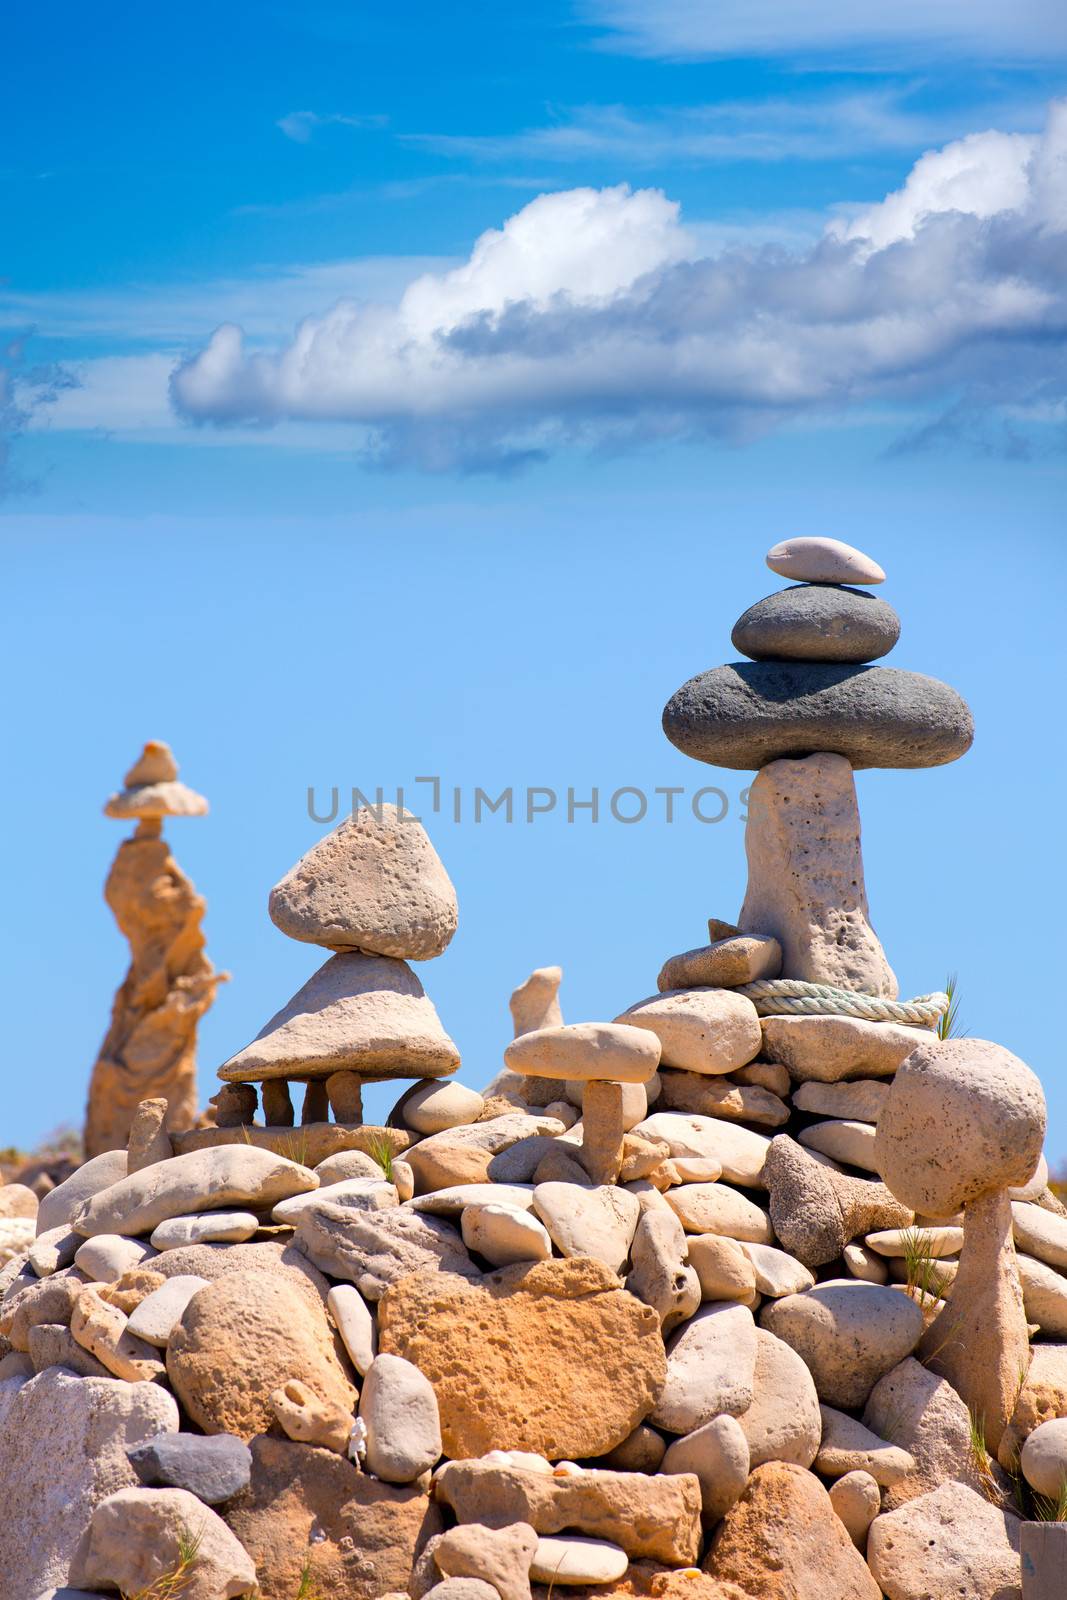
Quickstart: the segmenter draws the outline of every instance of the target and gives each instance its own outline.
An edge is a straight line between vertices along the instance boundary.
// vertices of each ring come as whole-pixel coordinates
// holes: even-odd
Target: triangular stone
[[[325,963],[259,1033],[253,1041],[218,1069],[220,1078],[233,1082],[254,1082],[272,1078],[324,1078],[336,1071],[350,1070],[368,1078],[378,1079],[445,1076],[457,1069],[461,1057],[416,976],[403,961],[353,952],[337,954]]]
[[[271,891],[268,911],[276,926],[289,937],[339,951],[356,950],[407,960],[426,960],[441,954],[453,936],[459,919],[455,890],[429,838],[418,820],[386,803],[358,809],[308,851]]]

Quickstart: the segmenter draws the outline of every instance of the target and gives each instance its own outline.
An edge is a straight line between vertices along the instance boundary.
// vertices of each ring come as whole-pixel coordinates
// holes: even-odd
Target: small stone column
[[[899,985],[870,923],[860,843],[860,821],[852,766],[844,756],[821,752],[800,760],[778,759],[761,768],[750,789],[745,841],[749,872],[747,893],[738,919],[742,931],[773,935],[783,948],[781,976],[821,983],[895,999]]]

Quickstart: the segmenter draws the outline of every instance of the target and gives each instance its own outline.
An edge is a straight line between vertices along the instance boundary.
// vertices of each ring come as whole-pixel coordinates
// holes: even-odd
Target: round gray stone
[[[127,1448],[127,1458],[143,1485],[186,1489],[207,1504],[213,1505],[227,1501],[249,1485],[253,1458],[248,1446],[236,1436],[225,1433],[209,1436],[180,1432],[160,1435],[145,1442]]]
[[[714,668],[686,682],[671,698],[663,713],[663,730],[674,745],[692,758],[730,769],[753,770],[779,758],[801,759],[821,751],[844,755],[855,768],[916,768],[943,765],[965,754],[973,739],[973,717],[962,697],[942,682],[916,673],[872,666],[767,661],[734,663]]]
[[[901,623],[897,613],[887,602],[866,592],[844,586],[806,584],[772,593],[749,608],[736,622],[731,637],[734,648],[753,660],[776,659],[850,664],[866,663],[886,655],[898,641]]]

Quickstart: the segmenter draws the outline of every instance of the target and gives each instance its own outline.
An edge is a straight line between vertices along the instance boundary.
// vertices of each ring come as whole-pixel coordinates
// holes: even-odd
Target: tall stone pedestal
[[[778,759],[761,768],[749,792],[746,843],[749,877],[738,926],[745,932],[774,935],[783,948],[781,976],[832,985],[887,998],[897,997],[898,985],[869,919],[860,842],[860,821],[852,766],[844,756],[823,752],[800,760]]]

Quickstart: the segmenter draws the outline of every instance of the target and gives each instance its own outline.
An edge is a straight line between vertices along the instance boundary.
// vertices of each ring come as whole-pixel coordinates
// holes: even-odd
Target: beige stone
[[[414,1137],[406,1130],[373,1125],[345,1126],[330,1122],[302,1123],[299,1128],[246,1126],[236,1129],[212,1127],[195,1128],[173,1134],[174,1151],[179,1155],[202,1149],[241,1145],[265,1149],[297,1160],[312,1169],[334,1154],[353,1151],[368,1152],[385,1144],[395,1156],[408,1149]]]
[[[794,582],[826,584],[875,585],[885,581],[885,572],[877,562],[860,550],[842,541],[826,536],[795,536],[776,543],[766,556],[766,565],[774,572]]]
[[[565,1587],[599,1585],[623,1577],[628,1567],[628,1556],[620,1547],[572,1535],[567,1537],[544,1537],[538,1540],[529,1575],[540,1583]]]
[[[295,1248],[331,1277],[351,1281],[367,1300],[377,1301],[388,1287],[406,1275],[431,1266],[446,1274],[475,1273],[459,1234],[446,1222],[435,1217],[424,1217],[401,1207],[375,1212],[355,1211],[340,1205],[324,1204],[299,1216],[294,1239]]]
[[[971,1442],[971,1420],[965,1403],[948,1382],[929,1371],[914,1358],[908,1358],[880,1379],[871,1392],[861,1418],[865,1427],[911,1455],[916,1469],[885,1488],[884,1503],[888,1511],[949,1481],[958,1480],[981,1492],[989,1486],[981,1474]]]
[[[641,1212],[631,1246],[632,1269],[626,1280],[626,1289],[656,1310],[665,1336],[679,1324],[689,1319],[700,1306],[702,1294],[700,1281],[694,1268],[688,1264],[686,1235],[678,1218],[670,1211],[645,1209]]]
[[[331,1287],[327,1297],[328,1308],[352,1364],[361,1376],[365,1376],[377,1353],[377,1333],[373,1314],[354,1285],[343,1284]]]
[[[738,1594],[753,1600],[861,1600],[881,1600],[879,1588],[834,1511],[827,1492],[810,1472],[792,1463],[770,1462],[754,1470],[744,1493],[719,1525],[703,1567],[711,1577],[736,1584]]]
[[[865,1245],[882,1256],[892,1258],[905,1257],[912,1243],[921,1250],[924,1255],[936,1260],[958,1255],[963,1243],[963,1229],[954,1225],[936,1226],[921,1226],[917,1223],[912,1229],[892,1229],[875,1231],[867,1235]]]
[[[770,1142],[766,1137],[749,1129],[709,1116],[666,1111],[653,1113],[635,1128],[634,1132],[649,1139],[666,1141],[672,1158],[709,1158],[718,1164],[722,1176],[729,1182],[751,1187],[760,1187],[763,1169]]]
[[[562,977],[562,969],[556,965],[534,970],[526,980],[513,991],[509,1003],[516,1037],[525,1033],[559,1027],[564,1023],[558,1000],[558,992]]]
[[[72,1337],[116,1377],[132,1383],[144,1381],[151,1382],[163,1376],[164,1366],[155,1349],[129,1332],[127,1316],[117,1307],[102,1300],[94,1286],[86,1284],[73,1310],[70,1325]]]
[[[726,1303],[706,1305],[675,1333],[668,1345],[666,1380],[650,1417],[653,1424],[672,1433],[686,1434],[723,1412],[738,1416],[753,1404],[757,1344],[751,1312],[743,1305]]]
[[[781,969],[782,951],[777,939],[761,935],[735,935],[670,958],[661,970],[657,982],[659,991],[687,989],[695,987],[736,988],[760,979],[777,977]]]
[[[139,1299],[138,1303],[129,1313],[128,1332],[157,1349],[165,1349],[171,1335],[193,1295],[209,1281],[192,1274],[180,1274],[165,1281]]]
[[[483,1183],[459,1184],[413,1198],[405,1208],[422,1214],[458,1217],[466,1210],[492,1205],[505,1206],[518,1210],[529,1211],[533,1205],[535,1187],[529,1184]]]
[[[821,1439],[814,1464],[816,1470],[825,1477],[837,1478],[859,1471],[877,1484],[889,1488],[917,1470],[917,1462],[909,1452],[887,1442],[857,1420],[845,1413],[821,1404]]]
[[[167,1127],[185,1127],[193,1121],[197,1111],[196,1036],[199,1020],[212,1004],[218,983],[228,975],[217,973],[205,952],[205,938],[201,925],[206,903],[177,864],[164,838],[135,835],[120,845],[105,885],[105,898],[130,948],[130,968],[114,999],[110,1024],[91,1075],[84,1139],[85,1153],[92,1158],[110,1149],[125,1149],[137,1108],[143,1100],[158,1097],[167,1100]],[[159,816],[161,810],[127,810],[111,811],[112,815]]]
[[[701,1487],[692,1472],[647,1477],[644,1473],[588,1469],[567,1477],[485,1460],[456,1460],[445,1463],[435,1475],[436,1495],[453,1509],[460,1523],[478,1522],[497,1528],[525,1522],[545,1536],[569,1530],[616,1543],[633,1558],[647,1557],[677,1565],[695,1562],[700,1550]]]
[[[42,1233],[69,1225],[87,1200],[102,1190],[110,1187],[126,1176],[128,1159],[126,1149],[108,1151],[87,1161],[40,1200],[37,1217],[37,1232]]]
[[[1016,1259],[1026,1317],[1046,1335],[1061,1338],[1067,1336],[1067,1278],[1042,1262],[1020,1253]]]
[[[528,1523],[518,1522],[506,1528],[493,1528],[477,1523],[464,1524],[447,1531],[435,1545],[433,1558],[441,1572],[447,1576],[481,1578],[490,1583],[499,1600],[530,1600],[530,1567],[538,1545],[538,1535]]]
[[[1019,1250],[1062,1272],[1067,1270],[1067,1219],[1036,1205],[1013,1201],[1011,1206],[1014,1241]]]
[[[271,1218],[276,1223],[294,1226],[300,1215],[308,1208],[324,1203],[340,1204],[349,1208],[372,1211],[390,1209],[399,1203],[398,1191],[394,1185],[386,1181],[382,1172],[380,1168],[376,1177],[359,1177],[340,1180],[277,1203],[271,1210]]]
[[[889,1093],[890,1085],[886,1081],[872,1078],[833,1082],[807,1081],[800,1083],[792,1093],[792,1104],[797,1109],[812,1114],[876,1124]]]
[[[552,1240],[545,1226],[527,1211],[500,1204],[467,1206],[461,1213],[461,1235],[467,1248],[485,1259],[493,1267],[502,1267],[525,1261],[547,1260],[552,1256]]]
[[[815,1279],[811,1272],[801,1263],[787,1253],[769,1245],[747,1241],[740,1241],[740,1248],[752,1264],[755,1275],[755,1287],[761,1295],[776,1298],[801,1292],[813,1286]]]
[[[746,1256],[741,1243],[730,1237],[710,1233],[688,1237],[688,1260],[696,1272],[701,1288],[702,1299],[706,1301],[736,1300],[748,1303],[755,1294],[755,1270],[750,1259]]]
[[[769,1016],[762,1020],[763,1048],[772,1059],[787,1067],[792,1078],[801,1083],[837,1084],[847,1080],[891,1077],[915,1048],[934,1039],[931,1031],[897,1023],[869,1021],[861,1018],[829,1015]]]
[[[85,1286],[79,1274],[55,1275],[20,1286],[13,1284],[0,1304],[0,1337],[7,1339],[14,1350],[27,1351],[29,1330],[39,1324],[69,1323],[75,1306]]]
[[[672,1188],[666,1192],[667,1203],[680,1219],[687,1232],[699,1234],[720,1233],[734,1239],[770,1244],[773,1238],[771,1224],[766,1212],[735,1190],[718,1183],[691,1183]]]
[[[488,1167],[492,1157],[492,1151],[467,1143],[450,1141],[447,1134],[434,1136],[414,1146],[408,1154],[408,1163],[411,1169],[416,1193],[422,1195],[457,1186],[467,1186],[480,1183],[488,1184]]]
[[[132,1118],[127,1149],[127,1173],[135,1172],[173,1156],[174,1150],[167,1129],[168,1103],[166,1099],[157,1097],[143,1100],[139,1103]]]
[[[32,1189],[20,1183],[0,1184],[0,1219],[23,1218],[36,1218],[39,1204],[37,1196]]]
[[[732,1081],[744,1085],[750,1085],[766,1089],[782,1099],[789,1095],[792,1081],[788,1071],[781,1063],[757,1059],[738,1069],[730,1075]]]
[[[947,1215],[989,1192],[1027,1182],[1040,1158],[1046,1119],[1044,1096],[1038,1079],[1023,1062],[999,1045],[971,1037],[925,1043],[914,1051],[896,1075],[878,1124],[875,1155],[886,1184],[904,1203],[927,1215]]]
[[[868,1537],[868,1557],[872,1573],[891,1600],[925,1600],[930,1595],[966,1596],[968,1600],[1009,1600],[1020,1595],[1020,1519],[960,1482],[947,1482],[894,1511],[875,1518]]]
[[[493,1448],[527,1449],[556,1458],[582,1459],[609,1451],[648,1415],[664,1384],[666,1364],[657,1314],[620,1288],[618,1278],[601,1264],[589,1259],[547,1261],[505,1268],[474,1281],[436,1270],[411,1274],[388,1290],[379,1304],[379,1348],[411,1360],[433,1384],[440,1407],[444,1452],[451,1457],[474,1456]]]
[[[1020,1465],[1025,1478],[1035,1492],[1057,1505],[1067,1484],[1067,1418],[1057,1418],[1041,1424],[1028,1435],[1020,1453]]]
[[[729,1121],[750,1122],[769,1127],[782,1126],[789,1118],[789,1108],[779,1095],[759,1086],[737,1083],[731,1079],[674,1071],[663,1071],[661,1075],[662,1093],[659,1103],[664,1111],[688,1112]]]
[[[419,820],[403,810],[385,802],[371,806],[361,805],[317,842],[271,890],[268,909],[273,923],[289,937],[339,951],[356,951],[405,960],[426,960],[442,954],[456,930],[458,918],[457,896],[443,865]]]
[[[854,1470],[843,1475],[830,1486],[829,1495],[833,1509],[861,1554],[865,1551],[869,1529],[875,1517],[879,1514],[881,1501],[879,1486],[870,1474],[862,1470]]]
[[[833,1171],[785,1134],[772,1139],[762,1175],[770,1196],[770,1217],[782,1246],[811,1269],[835,1260],[850,1241],[880,1229],[912,1226],[914,1213],[898,1201],[884,1184]]]
[[[415,1364],[397,1355],[385,1352],[378,1355],[367,1373],[360,1397],[359,1416],[366,1429],[366,1468],[383,1481],[400,1484],[413,1482],[434,1466],[441,1454],[442,1442],[439,1409],[432,1384]]]
[[[88,1238],[103,1233],[150,1234],[160,1223],[170,1218],[238,1205],[267,1208],[289,1196],[319,1187],[314,1172],[292,1161],[249,1145],[233,1145],[191,1152],[147,1167],[111,1185],[86,1201],[74,1219],[75,1230]]]
[[[275,1417],[287,1436],[295,1441],[316,1445],[343,1455],[347,1450],[353,1429],[354,1418],[351,1410],[336,1402],[324,1400],[310,1387],[294,1376],[269,1394],[269,1405]]]
[[[160,1252],[199,1243],[236,1243],[249,1241],[259,1229],[259,1221],[254,1213],[237,1210],[222,1210],[169,1218],[158,1224],[150,1236],[153,1247]]]
[[[913,1352],[923,1332],[922,1313],[908,1298],[887,1287],[847,1279],[826,1281],[804,1292],[767,1303],[760,1313],[761,1324],[794,1348],[810,1368],[820,1400],[844,1410],[862,1407],[876,1381]]]
[[[295,1600],[306,1564],[313,1592],[337,1600],[378,1600],[390,1591],[406,1592],[415,1553],[443,1528],[440,1513],[421,1486],[390,1486],[361,1471],[333,1452],[262,1435],[252,1440],[252,1484],[224,1507],[224,1518],[256,1565],[261,1600]]]
[[[663,1458],[659,1472],[666,1474],[693,1473],[700,1483],[703,1514],[712,1522],[719,1521],[739,1498],[747,1483],[750,1469],[749,1443],[741,1423],[736,1417],[726,1413],[716,1417],[685,1435],[672,1441]]]
[[[360,1149],[339,1151],[327,1157],[315,1166],[314,1170],[319,1179],[321,1188],[352,1179],[368,1178],[378,1180],[384,1177],[383,1168],[372,1156]]]
[[[351,1070],[371,1079],[447,1076],[459,1066],[459,1053],[415,973],[403,960],[348,951],[331,957],[264,1027],[253,1041],[219,1068],[219,1076],[228,1081],[258,1081],[274,1077],[326,1078],[336,1071]]]
[[[751,1468],[772,1460],[792,1462],[803,1467],[810,1467],[818,1451],[821,1434],[821,1417],[818,1397],[812,1376],[804,1360],[785,1342],[762,1328],[756,1328],[756,1359],[753,1384],[754,1396],[751,1405],[737,1418],[748,1442]]]
[[[748,792],[745,840],[749,881],[739,919],[742,929],[773,935],[782,947],[781,975],[894,998],[898,986],[869,920],[860,841],[860,821],[852,767],[845,756],[823,752],[798,760],[773,760],[760,769]]]
[[[431,1082],[417,1084],[403,1100],[399,1109],[406,1125],[422,1135],[436,1134],[461,1124],[477,1122],[486,1102],[481,1094],[458,1082],[452,1081],[447,1083]]]
[[[256,1569],[244,1549],[220,1517],[188,1491],[176,1488],[151,1489],[138,1486],[119,1490],[96,1507],[89,1526],[86,1547],[77,1560],[72,1576],[77,1583],[117,1587],[127,1594],[146,1594],[159,1587],[181,1562],[184,1543],[195,1542],[195,1558],[185,1571],[180,1592],[183,1600],[228,1600],[245,1595],[256,1582]]]
[[[647,1030],[660,1041],[662,1066],[711,1075],[726,1074],[744,1065],[757,1055],[762,1040],[756,1007],[746,997],[728,989],[693,989],[664,992],[635,1004],[617,1018],[617,1023]]]
[[[252,1270],[221,1276],[191,1298],[167,1345],[167,1374],[191,1419],[206,1433],[231,1432],[246,1440],[267,1429],[275,1418],[269,1396],[296,1373],[325,1401],[352,1411],[357,1395],[343,1368],[324,1309],[278,1273]]]
[[[505,1050],[505,1060],[510,1070],[534,1077],[645,1083],[654,1075],[660,1058],[659,1041],[641,1028],[630,1026],[623,1018],[613,1023],[588,1022],[544,1028],[519,1034]]]
[[[1021,1385],[1012,1416],[997,1453],[1001,1465],[1009,1469],[1017,1466],[1020,1450],[1026,1438],[1036,1427],[1049,1420],[1067,1416],[1067,1343],[1039,1343],[1034,1346],[1028,1371]]]
[[[74,1265],[88,1280],[100,1283],[114,1282],[126,1272],[154,1258],[157,1253],[154,1248],[141,1241],[114,1234],[103,1234],[87,1240],[79,1246],[74,1257]]]
[[[875,1127],[869,1123],[853,1120],[828,1119],[802,1130],[798,1135],[798,1142],[806,1148],[826,1155],[835,1161],[877,1174],[878,1170],[874,1157]]]
[[[885,1284],[888,1279],[888,1271],[884,1260],[876,1253],[863,1244],[853,1242],[844,1246],[842,1254],[846,1266],[851,1275],[859,1279],[879,1284]]]
[[[541,1183],[534,1190],[533,1209],[564,1257],[591,1256],[619,1274],[627,1262],[640,1208],[637,1199],[626,1191],[613,1186],[582,1189],[567,1183]]]

